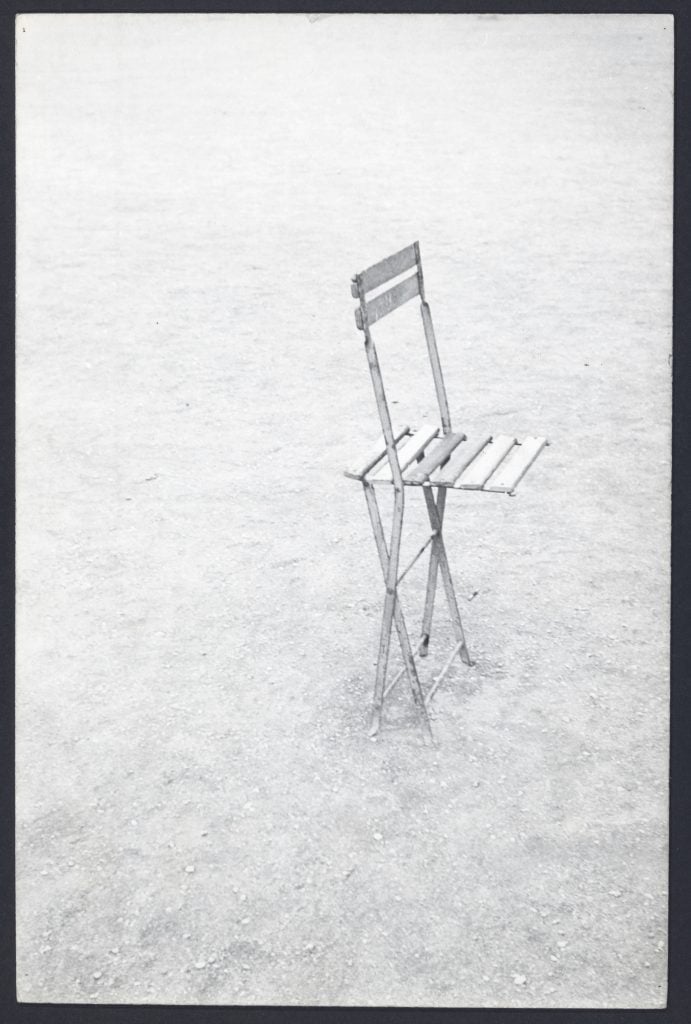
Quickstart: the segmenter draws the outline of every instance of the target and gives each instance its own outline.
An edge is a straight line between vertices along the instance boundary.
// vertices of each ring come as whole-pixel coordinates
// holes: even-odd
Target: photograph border
[[[685,1024],[691,1019],[691,842],[691,780],[690,776],[691,698],[688,682],[690,677],[691,589],[688,576],[691,529],[691,360],[688,336],[691,228],[688,179],[691,156],[689,140],[689,14],[680,3],[454,3],[290,4],[223,4],[210,0],[205,3],[49,3],[5,4],[0,21],[0,115],[2,183],[0,217],[3,246],[0,304],[3,343],[0,347],[0,403],[2,454],[0,509],[3,519],[2,600],[2,678],[0,720],[3,776],[0,839],[2,927],[0,938],[0,1020],[60,1024],[142,1022],[231,1021],[266,1022],[283,1021],[326,1022],[357,1021],[503,1024],[534,1020],[552,1024],[643,1021]],[[673,432],[670,789],[669,990],[666,1010],[413,1008],[143,1005],[17,1004],[15,995],[14,864],[14,616],[14,322],[15,318],[14,17],[26,13],[126,13],[134,10],[138,13],[208,12],[293,13],[510,13],[514,14],[625,13],[673,14],[675,19],[675,133],[673,395]]]

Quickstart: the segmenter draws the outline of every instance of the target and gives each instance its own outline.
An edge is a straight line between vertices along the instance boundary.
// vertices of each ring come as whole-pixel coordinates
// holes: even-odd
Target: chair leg
[[[437,546],[433,544],[430,555],[425,603],[421,631],[421,644],[419,652],[420,657],[426,657],[431,636],[431,630],[439,562]],[[446,499],[446,488],[438,487],[437,492],[437,508],[441,530],[443,523]]]
[[[374,691],[370,723],[370,736],[376,735],[380,729],[384,692],[384,687],[388,663],[392,622],[395,598],[395,593],[387,592],[385,598],[376,671]]]
[[[409,680],[414,701],[420,709],[426,734],[434,743],[434,738],[428,713],[417,671],[407,629],[396,586],[389,587],[389,574],[391,566],[391,557],[388,550],[374,488],[363,480],[363,486],[383,575],[387,585],[378,658],[370,731],[370,735],[376,735],[380,726],[385,691],[384,687],[389,653],[392,618],[395,622],[406,672]]]
[[[459,653],[463,662],[468,665],[473,665],[467,646],[452,579],[446,554],[442,531],[442,521],[439,514],[438,509],[430,488],[422,488],[424,494],[431,526],[438,533],[433,543],[446,595],[449,611],[457,641],[461,644]]]

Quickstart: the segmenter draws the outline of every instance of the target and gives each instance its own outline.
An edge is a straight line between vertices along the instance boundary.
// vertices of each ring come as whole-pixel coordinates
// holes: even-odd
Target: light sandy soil
[[[529,1006],[660,1006],[666,999],[672,20],[658,17],[254,18],[24,18],[19,32],[18,644],[18,984],[20,999],[43,1001]],[[433,702],[438,747],[424,747],[408,693],[399,687],[376,743],[366,733],[383,587],[361,491],[341,470],[377,432],[376,411],[348,288],[350,274],[418,237],[457,429],[549,435],[551,441],[515,497],[452,494],[444,529],[475,668],[455,667]],[[382,323],[381,352],[398,422],[420,423],[435,407],[413,309]],[[426,676],[442,664],[452,636],[440,594]],[[422,563],[408,578],[406,611],[414,633],[426,581]],[[419,492],[409,497],[408,555],[426,532]]]

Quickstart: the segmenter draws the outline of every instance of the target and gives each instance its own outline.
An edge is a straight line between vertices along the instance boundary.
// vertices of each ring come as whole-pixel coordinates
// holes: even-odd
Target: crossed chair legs
[[[402,577],[398,573],[403,517],[403,493],[395,493],[393,523],[390,550],[386,541],[380,513],[373,485],[363,480],[363,487],[386,587],[370,726],[370,737],[379,731],[384,700],[403,674],[407,674],[414,701],[420,710],[424,730],[429,739],[434,742],[427,706],[458,653],[465,664],[472,665],[465,638],[443,539],[443,524],[446,494],[444,488],[437,488],[436,501],[430,488],[422,487],[432,530],[430,559],[421,637],[415,652],[424,658],[428,651],[438,572],[441,573],[456,643],[446,663],[434,680],[427,694],[423,694],[404,616],[398,596],[398,584]],[[393,622],[395,623],[404,664],[402,669],[385,686]]]

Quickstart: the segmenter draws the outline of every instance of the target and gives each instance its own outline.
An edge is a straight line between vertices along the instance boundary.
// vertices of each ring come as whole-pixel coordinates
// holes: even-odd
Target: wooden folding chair
[[[352,277],[351,295],[360,301],[355,313],[356,326],[362,333],[383,434],[359,467],[344,474],[362,483],[385,584],[385,595],[371,715],[370,736],[379,732],[384,700],[402,676],[406,673],[428,737],[434,740],[428,712],[428,704],[458,655],[466,665],[472,665],[463,629],[442,534],[447,490],[512,493],[547,442],[546,437],[528,437],[521,441],[507,435],[489,435],[469,441],[464,433],[453,431],[431,315],[425,295],[419,245],[418,241]],[[420,299],[420,310],[440,414],[440,423],[394,429],[389,410],[371,328],[379,320],[418,295]],[[428,652],[436,587],[440,572],[455,637],[454,647],[425,694],[422,689],[414,655],[425,656]],[[430,544],[431,548],[420,640],[413,652],[398,592],[401,581]],[[399,573],[399,562],[404,516],[404,488],[421,487],[432,531],[408,566]],[[388,546],[375,492],[378,485],[393,486],[394,496],[392,529]],[[392,626],[395,622],[404,665],[386,685]]]

